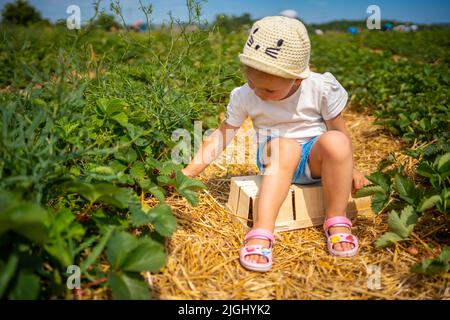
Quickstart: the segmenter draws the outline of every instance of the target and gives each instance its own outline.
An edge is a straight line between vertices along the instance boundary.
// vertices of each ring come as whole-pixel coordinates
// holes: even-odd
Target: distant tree
[[[26,26],[34,23],[43,22],[49,22],[46,20],[42,19],[41,14],[31,5],[25,0],[17,0],[13,3],[9,3],[5,5],[1,13],[2,17],[2,24],[13,25],[22,25]]]
[[[225,31],[237,30],[243,27],[243,26],[247,26],[250,27],[253,23],[253,19],[252,19],[250,14],[249,13],[245,13],[239,16],[231,16],[224,14],[222,14],[216,15],[215,20],[213,23],[213,25],[217,26],[221,29]]]
[[[115,29],[119,29],[122,27],[120,23],[117,22],[114,16],[101,12],[98,16],[93,23],[95,27],[108,31]]]

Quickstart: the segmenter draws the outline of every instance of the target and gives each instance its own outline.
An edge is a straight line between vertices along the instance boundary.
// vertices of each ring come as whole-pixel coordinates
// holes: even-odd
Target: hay
[[[385,214],[357,216],[353,232],[360,238],[360,253],[354,258],[339,258],[330,256],[326,250],[324,232],[317,227],[276,234],[277,242],[274,249],[274,264],[271,272],[261,273],[247,271],[240,266],[238,256],[246,230],[239,221],[224,208],[228,195],[231,176],[259,174],[253,158],[246,165],[211,165],[198,177],[208,186],[208,190],[199,193],[199,204],[193,208],[185,199],[175,196],[168,199],[178,221],[177,231],[167,242],[168,260],[166,266],[157,274],[145,274],[156,299],[379,299],[449,299],[448,276],[423,277],[409,272],[410,267],[430,252],[424,245],[432,240],[423,236],[426,232],[420,233],[410,241],[382,250],[375,249],[374,242],[387,228]],[[352,136],[356,165],[363,173],[368,174],[375,170],[377,163],[391,152],[398,152],[401,144],[380,128],[370,124],[374,119],[365,115],[346,113],[345,118]],[[381,278],[381,289],[368,289],[368,266],[379,266]],[[251,129],[251,122],[247,119],[243,129]]]

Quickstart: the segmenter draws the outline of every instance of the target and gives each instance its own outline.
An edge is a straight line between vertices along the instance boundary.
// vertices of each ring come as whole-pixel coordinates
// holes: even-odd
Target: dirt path
[[[201,192],[199,205],[193,208],[184,199],[172,198],[169,202],[178,220],[178,229],[167,244],[169,255],[166,267],[158,274],[152,275],[148,279],[157,299],[431,299],[443,299],[448,293],[440,282],[410,273],[408,268],[419,259],[400,246],[381,250],[375,249],[373,243],[386,229],[386,215],[373,215],[357,216],[354,225],[354,233],[360,238],[360,253],[354,258],[336,258],[327,254],[323,231],[317,227],[276,234],[277,242],[274,251],[274,265],[271,271],[264,274],[246,271],[239,264],[238,255],[245,232],[239,221],[224,208],[228,198],[230,177],[235,176],[259,174],[252,154],[247,164],[231,165],[221,164],[219,159],[205,170],[199,178],[208,186],[208,190]],[[372,124],[373,118],[348,111],[344,116],[352,137],[356,167],[367,175],[376,169],[377,163],[390,152],[399,151],[400,143]],[[252,129],[251,122],[248,118],[241,130]],[[374,290],[369,289],[368,280]],[[374,274],[368,272],[371,267]],[[377,273],[380,281],[377,285]]]

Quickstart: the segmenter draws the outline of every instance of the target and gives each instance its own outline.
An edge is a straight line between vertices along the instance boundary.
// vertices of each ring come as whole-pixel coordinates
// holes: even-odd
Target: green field
[[[176,220],[165,198],[174,194],[186,198],[193,206],[198,202],[197,191],[206,187],[200,181],[186,178],[180,171],[183,166],[171,162],[171,150],[178,143],[170,138],[175,129],[182,128],[193,134],[195,120],[203,121],[203,130],[218,127],[220,113],[224,111],[231,90],[244,82],[237,56],[246,40],[246,31],[221,32],[213,28],[190,30],[181,25],[172,28],[137,34],[131,31],[109,32],[83,29],[77,32],[60,27],[2,27],[0,47],[0,219],[0,298],[17,299],[72,298],[72,291],[66,287],[67,267],[73,265],[81,266],[82,283],[94,283],[104,278],[99,285],[109,287],[112,299],[145,299],[151,295],[139,272],[158,272],[166,261],[165,241],[176,230]],[[369,176],[372,185],[359,191],[360,195],[373,195],[373,212],[389,212],[389,231],[377,240],[377,246],[382,248],[408,239],[421,220],[448,224],[450,201],[450,118],[449,29],[404,33],[364,32],[355,36],[332,31],[322,36],[312,35],[312,67],[319,72],[331,71],[349,92],[351,109],[375,116],[379,124],[404,142],[402,152],[418,162],[410,173],[392,156],[380,160],[378,171]],[[430,276],[449,271],[450,250],[448,237],[436,237],[439,253],[412,266],[412,271]],[[150,209],[140,200],[153,196],[159,205]]]

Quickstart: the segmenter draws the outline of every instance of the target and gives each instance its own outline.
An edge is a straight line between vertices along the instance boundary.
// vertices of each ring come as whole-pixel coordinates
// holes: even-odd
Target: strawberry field
[[[166,27],[141,34],[128,30],[108,32],[86,26],[79,31],[58,27],[1,27],[0,64],[0,299],[74,299],[81,290],[68,286],[68,278],[78,266],[81,276],[81,288],[101,288],[103,299],[149,299],[152,293],[142,275],[147,272],[157,274],[165,265],[169,254],[166,244],[178,227],[169,199],[184,199],[192,206],[198,205],[198,194],[207,188],[201,180],[188,178],[180,172],[183,165],[171,161],[171,153],[178,141],[172,137],[174,130],[181,128],[193,134],[195,121],[202,121],[202,131],[217,128],[232,89],[244,82],[237,56],[246,40],[246,30],[225,32],[214,27],[192,28],[203,22],[193,6],[188,24],[173,19]],[[367,175],[372,185],[358,191],[359,196],[371,195],[373,214],[387,215],[387,231],[375,241],[379,251],[393,246],[406,251],[412,242],[419,244],[409,272],[444,283],[450,269],[449,225],[450,199],[450,116],[449,29],[420,31],[415,34],[364,32],[355,36],[334,32],[312,37],[312,68],[319,72],[331,71],[349,92],[349,108],[361,114],[373,116],[389,135],[401,142],[401,150],[378,161],[378,170]]]
[[[389,211],[389,231],[377,240],[376,245],[382,247],[405,240],[414,235],[414,227],[420,217],[422,222],[429,220],[439,228],[442,243],[449,243],[448,229],[450,166],[450,110],[448,104],[450,83],[449,64],[445,63],[448,52],[448,42],[440,42],[442,47],[435,46],[447,31],[427,31],[419,35],[373,33],[354,38],[337,34],[324,41],[317,41],[313,60],[320,70],[322,66],[341,77],[344,86],[353,93],[350,103],[352,107],[374,115],[377,123],[383,126],[395,136],[400,137],[404,146],[400,152],[408,157],[402,162],[414,163],[408,166],[396,160],[393,154],[379,162],[378,171],[371,174],[368,178],[373,184],[358,191],[359,196],[372,195],[372,212]],[[450,247],[445,246],[439,256],[434,260],[427,259],[414,266],[411,270],[428,274],[438,272],[449,272]],[[397,44],[405,42],[406,35],[412,37],[403,49]],[[425,42],[429,43],[433,50],[426,50],[420,47]],[[431,55],[439,51],[442,55]],[[416,45],[414,39],[421,39]],[[399,57],[397,53],[405,53]]]

